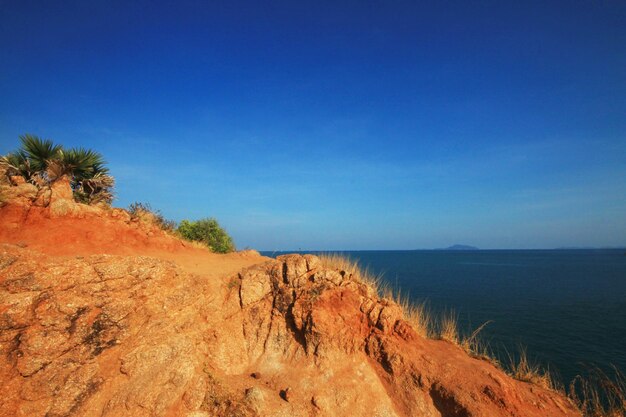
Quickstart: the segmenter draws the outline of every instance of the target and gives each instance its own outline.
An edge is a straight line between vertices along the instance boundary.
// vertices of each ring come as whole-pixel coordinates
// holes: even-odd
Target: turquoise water
[[[626,370],[626,255],[624,250],[481,250],[477,251],[349,251],[340,253],[360,262],[374,273],[383,273],[383,279],[415,301],[426,300],[434,313],[453,309],[458,316],[461,329],[472,330],[487,321],[491,321],[481,333],[496,355],[504,362],[508,362],[509,353],[514,353],[524,346],[530,359],[556,372],[563,381],[568,381],[591,365],[606,369],[615,365],[623,374]],[[274,257],[282,253],[263,253]]]

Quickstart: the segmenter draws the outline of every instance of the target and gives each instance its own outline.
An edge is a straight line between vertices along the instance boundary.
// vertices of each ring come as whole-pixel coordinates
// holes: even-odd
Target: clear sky
[[[33,133],[64,144],[91,147],[104,154],[117,181],[117,207],[144,200],[173,220],[214,216],[231,232],[238,246],[265,250],[314,249],[404,249],[441,247],[460,242],[485,248],[547,248],[561,246],[626,246],[626,2],[620,1],[328,1],[243,2],[233,1],[4,1],[0,1],[0,154],[17,147],[19,133]]]

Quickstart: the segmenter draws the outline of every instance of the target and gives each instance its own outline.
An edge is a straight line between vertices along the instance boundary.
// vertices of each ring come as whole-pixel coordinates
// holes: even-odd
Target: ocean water
[[[419,250],[415,251],[354,251],[338,252],[357,261],[375,274],[382,273],[385,281],[415,301],[426,301],[434,314],[453,310],[458,317],[461,331],[470,331],[490,320],[480,334],[504,364],[521,348],[525,348],[530,360],[548,368],[566,383],[593,365],[608,371],[613,366],[626,374],[626,250],[498,250],[452,251]],[[264,252],[269,257],[291,252]]]

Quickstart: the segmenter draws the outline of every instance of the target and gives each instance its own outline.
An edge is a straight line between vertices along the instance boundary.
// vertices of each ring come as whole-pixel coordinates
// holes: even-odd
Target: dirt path
[[[35,208],[31,209],[26,218],[19,210],[0,210],[0,242],[20,245],[56,257],[65,257],[84,256],[96,254],[105,254],[131,256],[149,256],[174,262],[183,268],[188,272],[210,277],[221,277],[235,273],[243,268],[268,260],[254,251],[246,251],[228,254],[215,254],[206,249],[192,245],[165,233],[152,226],[136,223],[127,223],[118,218],[107,216],[90,216],[83,218],[49,218]]]

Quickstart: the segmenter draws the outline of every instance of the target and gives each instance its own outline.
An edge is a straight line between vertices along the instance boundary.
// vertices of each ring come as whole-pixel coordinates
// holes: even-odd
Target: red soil
[[[244,267],[264,260],[255,251],[247,251],[225,255],[212,253],[207,249],[182,240],[162,231],[157,227],[149,224],[123,220],[120,211],[110,211],[104,210],[84,213],[80,218],[72,217],[61,217],[51,218],[47,208],[33,206],[27,209],[22,206],[8,205],[0,209],[0,242],[18,244],[54,256],[82,256],[96,254],[124,255],[129,256],[138,255],[155,257],[166,260],[174,261],[191,272],[216,274],[221,275],[235,272]]]

